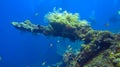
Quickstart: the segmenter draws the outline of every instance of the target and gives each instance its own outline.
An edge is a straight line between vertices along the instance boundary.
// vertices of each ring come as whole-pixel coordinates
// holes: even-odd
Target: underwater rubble
[[[16,28],[20,30],[26,31],[34,33],[41,33],[45,35],[46,36],[53,36],[57,37],[57,36],[70,39],[72,41],[79,40],[84,41],[84,44],[81,45],[82,48],[77,53],[73,53],[68,51],[69,52],[64,53],[63,57],[63,61],[62,62],[55,65],[49,66],[52,67],[120,67],[120,34],[118,33],[119,34],[112,33],[108,31],[99,31],[92,29],[88,21],[84,20],[80,20],[79,15],[78,13],[73,13],[75,14],[66,11],[62,11],[61,9],[56,10],[55,8],[53,11],[45,15],[45,17],[49,23],[47,26],[40,25],[36,24],[32,24],[29,19],[23,22],[12,22],[11,24]]]

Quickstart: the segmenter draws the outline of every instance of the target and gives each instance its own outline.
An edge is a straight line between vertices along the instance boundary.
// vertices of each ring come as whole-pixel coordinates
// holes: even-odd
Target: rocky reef
[[[45,35],[46,36],[57,36],[70,39],[71,41],[80,40],[84,41],[84,44],[81,45],[82,48],[77,53],[67,52],[63,55],[63,61],[57,65],[51,66],[49,67],[120,67],[120,34],[115,34],[108,31],[99,31],[92,29],[88,21],[84,20],[81,20],[78,13],[71,13],[66,11],[62,11],[61,7],[60,9],[57,10],[55,9],[47,14],[45,16],[46,20],[50,23],[46,26],[36,24],[32,24],[29,20],[27,20],[23,22],[12,22],[12,25],[16,28],[20,30],[26,31],[34,33],[41,33]]]

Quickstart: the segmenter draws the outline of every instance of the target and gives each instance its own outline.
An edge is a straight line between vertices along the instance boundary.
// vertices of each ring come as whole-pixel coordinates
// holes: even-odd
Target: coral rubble
[[[80,20],[79,15],[78,13],[70,13],[66,11],[61,11],[61,9],[56,10],[55,8],[54,11],[49,13],[45,15],[46,20],[49,22],[48,26],[44,26],[35,24],[33,24],[28,20],[25,21],[20,23],[18,22],[12,22],[12,25],[16,28],[21,30],[30,32],[35,33],[41,33],[47,36],[58,36],[66,38],[69,38],[71,41],[80,40],[84,41],[84,44],[81,45],[82,47],[78,53],[76,54],[70,52],[66,52],[63,56],[63,62],[60,64],[54,67],[73,67],[120,67],[120,34],[114,34],[110,32],[106,31],[97,31],[92,29],[89,23],[85,20]]]

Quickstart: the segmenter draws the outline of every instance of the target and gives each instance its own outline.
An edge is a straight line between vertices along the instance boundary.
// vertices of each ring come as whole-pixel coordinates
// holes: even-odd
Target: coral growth
[[[66,11],[60,11],[63,9],[57,9],[59,10],[54,9],[53,12],[49,12],[49,13],[45,15],[45,17],[49,23],[48,26],[37,25],[33,24],[29,21],[28,20],[21,23],[16,22],[12,22],[12,24],[15,28],[26,31],[36,33],[42,33],[47,36],[58,36],[68,38],[72,41],[79,40],[80,40],[84,41],[84,45],[83,43],[82,47],[78,53],[74,54],[76,53],[69,52],[69,49],[63,56],[63,62],[58,65],[54,66],[55,67],[120,67],[120,34],[114,34],[110,32],[106,31],[97,31],[92,29],[88,22],[84,20],[80,20],[78,12],[73,14]]]

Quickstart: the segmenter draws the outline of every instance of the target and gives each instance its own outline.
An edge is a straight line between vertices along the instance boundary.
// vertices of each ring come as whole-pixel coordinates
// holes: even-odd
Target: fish
[[[60,40],[57,40],[57,43],[60,43]]]
[[[39,16],[39,13],[35,13],[35,16]]]
[[[53,47],[53,44],[51,42],[50,47]]]
[[[105,24],[103,25],[107,27],[111,25],[109,23],[105,23]]]
[[[42,64],[42,66],[45,66],[46,62],[44,61]]]

